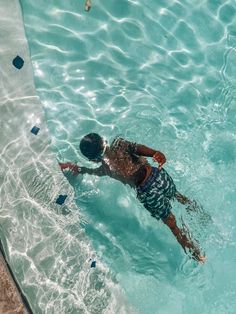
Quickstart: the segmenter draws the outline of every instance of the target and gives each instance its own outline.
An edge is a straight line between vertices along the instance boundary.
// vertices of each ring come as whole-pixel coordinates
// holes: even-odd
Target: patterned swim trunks
[[[152,167],[152,171],[150,175],[143,185],[138,186],[136,189],[137,193],[137,197],[144,206],[151,214],[151,215],[157,219],[166,219],[169,215],[171,211],[171,207],[170,200],[174,198],[177,192],[176,187],[172,179],[166,171],[162,168],[159,172],[158,168]]]

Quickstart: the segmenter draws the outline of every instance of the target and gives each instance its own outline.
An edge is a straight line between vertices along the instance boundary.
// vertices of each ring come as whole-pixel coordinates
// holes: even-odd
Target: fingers
[[[163,159],[159,156],[155,156],[154,158],[153,156],[153,161],[160,163],[164,162],[163,161]]]
[[[59,165],[61,169],[62,170],[63,170],[67,168],[68,168],[70,163],[60,163],[59,161]]]
[[[153,160],[154,162],[158,162],[159,164],[159,165],[158,169],[161,170],[166,161],[166,158],[164,154],[158,151],[153,155]]]
[[[153,160],[156,161],[160,163],[165,163],[166,161],[165,155],[162,153],[158,151],[153,155]]]
[[[81,168],[78,165],[70,163],[71,162],[66,162],[68,163],[59,163],[59,165],[62,171],[66,169],[69,169],[67,170],[71,171],[72,175],[74,175],[75,176],[79,174]]]
[[[78,173],[80,172],[80,167],[79,167],[76,165],[75,165],[70,169],[72,170],[72,174],[75,176],[79,174]]]

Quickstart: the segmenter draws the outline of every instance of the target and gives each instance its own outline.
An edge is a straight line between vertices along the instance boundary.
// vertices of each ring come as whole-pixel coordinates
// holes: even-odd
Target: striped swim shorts
[[[163,168],[159,171],[156,167],[152,167],[152,171],[150,175],[144,183],[136,188],[137,193],[137,197],[144,206],[151,214],[151,215],[157,219],[166,219],[169,215],[171,211],[171,207],[170,200],[174,198],[176,194],[177,190],[172,178],[169,175]]]

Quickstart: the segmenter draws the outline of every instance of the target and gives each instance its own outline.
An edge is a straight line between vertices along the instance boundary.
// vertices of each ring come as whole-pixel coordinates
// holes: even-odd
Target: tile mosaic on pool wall
[[[4,2],[0,1],[0,15],[5,18],[0,20],[1,35],[0,40],[0,87],[1,132],[0,149],[1,153],[0,162],[0,189],[1,193],[0,208],[0,223],[1,227],[0,236],[9,247],[5,247],[5,252],[12,252],[7,257],[13,272],[17,271],[16,265],[24,265],[24,257],[18,254],[19,242],[25,242],[24,236],[18,229],[26,228],[32,218],[27,222],[22,222],[20,215],[26,215],[33,210],[38,213],[35,218],[45,214],[54,226],[53,217],[60,213],[54,202],[55,197],[62,191],[67,191],[69,198],[68,206],[73,210],[73,192],[62,177],[53,154],[50,148],[50,142],[43,116],[41,104],[35,92],[31,65],[23,27],[20,7],[18,1]],[[37,272],[31,270],[26,273],[20,285],[24,292],[28,284],[37,284]],[[7,308],[5,303],[8,295],[5,278],[10,276],[7,272],[5,276],[1,275],[1,295],[0,308]],[[30,135],[29,130],[36,136],[40,129],[41,137],[34,138]],[[15,301],[11,307],[9,303],[7,309],[14,313]],[[23,306],[18,313],[24,313]],[[35,234],[29,234],[30,237],[35,238]],[[25,253],[27,257],[27,242]],[[36,126],[40,124],[42,129]],[[32,267],[34,262],[32,259]]]
[[[60,205],[63,205],[64,204],[67,197],[67,195],[59,195],[57,199],[56,198],[56,203]]]
[[[31,133],[34,133],[32,134],[37,135],[40,129],[39,127],[35,126],[31,129]]]
[[[34,81],[28,48],[23,26],[20,6],[17,0],[9,2],[0,1],[0,14],[5,18],[0,20],[0,28],[4,36],[0,36],[0,87],[1,132],[2,136],[0,142],[0,189],[1,194],[0,207],[0,236],[8,246],[3,249],[11,253],[7,256],[10,265],[25,295],[29,296],[29,302],[32,306],[35,313],[46,313],[45,306],[41,299],[50,300],[53,293],[61,293],[57,288],[60,284],[60,277],[55,277],[55,286],[51,285],[49,275],[42,268],[39,254],[43,254],[43,259],[48,259],[55,254],[58,244],[52,245],[53,238],[58,239],[61,248],[59,252],[58,261],[62,259],[61,252],[68,249],[68,243],[77,248],[78,269],[74,289],[81,299],[79,307],[85,308],[83,298],[80,294],[81,287],[86,283],[84,293],[100,294],[94,288],[95,277],[88,275],[88,266],[86,262],[90,256],[95,256],[90,244],[84,232],[80,227],[79,222],[82,217],[74,202],[74,193],[62,174],[50,146],[50,140],[43,114],[41,103],[35,92]],[[70,219],[78,220],[78,231],[70,230]],[[57,307],[57,312],[61,314],[64,310],[63,294]],[[96,271],[105,279],[105,268]],[[58,268],[57,264],[51,265],[51,269]],[[111,296],[110,288],[106,287]],[[23,273],[18,271],[24,269]]]
[[[15,67],[18,69],[21,69],[22,68],[24,64],[24,60],[19,56],[17,56],[13,59],[12,63],[14,66]]]

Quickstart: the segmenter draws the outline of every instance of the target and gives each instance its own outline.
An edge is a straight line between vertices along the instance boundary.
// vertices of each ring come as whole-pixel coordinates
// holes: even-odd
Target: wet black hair
[[[99,158],[103,150],[103,140],[101,136],[96,133],[90,133],[83,137],[81,141],[80,142],[80,149],[82,154],[90,160],[96,159]]]

